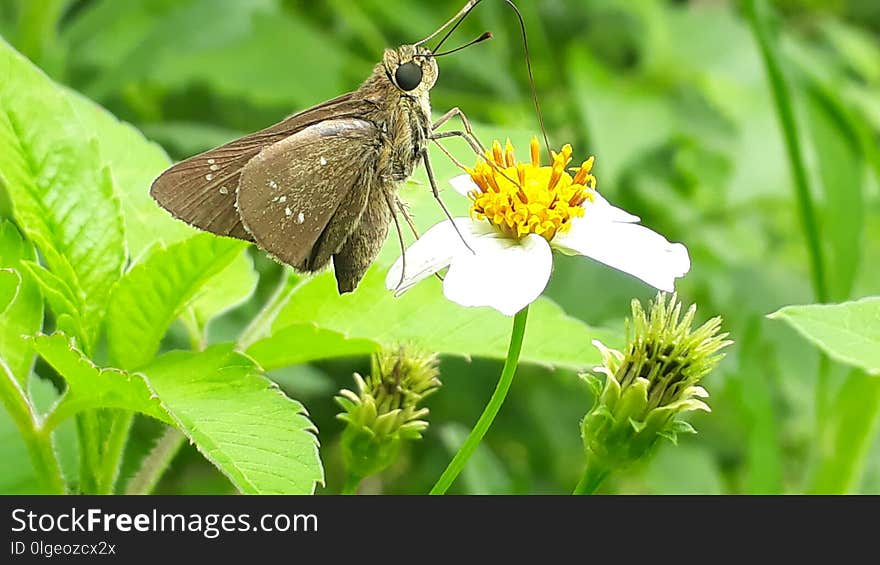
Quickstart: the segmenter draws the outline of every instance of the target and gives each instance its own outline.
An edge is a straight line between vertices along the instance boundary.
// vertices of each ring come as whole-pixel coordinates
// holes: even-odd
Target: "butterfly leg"
[[[416,241],[420,238],[418,231],[413,219],[410,215],[405,203],[399,197],[395,195],[394,198],[396,205],[397,211],[399,211],[408,225]],[[405,249],[403,249],[402,236],[401,239],[402,253],[401,257],[405,263]],[[441,281],[445,278],[437,272],[433,275]],[[405,264],[404,266],[404,273],[405,271]],[[442,146],[440,146],[443,150]]]
[[[479,154],[485,153],[485,149],[475,134],[468,119],[462,110],[458,107],[454,107],[433,123],[431,129],[432,133],[438,128],[451,119],[455,117],[459,118],[462,123],[466,136],[462,135],[462,137],[466,137],[472,146],[476,145],[479,150],[474,150]]]
[[[407,213],[400,199],[395,195],[391,196],[387,191],[383,191],[385,199],[391,213],[391,217],[394,223],[396,230],[400,247],[402,267],[400,278],[395,288],[395,293],[403,284],[407,269],[406,262],[406,246],[399,221],[396,212],[400,212],[406,219],[410,227],[416,235],[416,239],[419,239],[412,220]],[[394,201],[392,205],[392,197]]]
[[[433,169],[431,165],[428,153],[427,148],[423,148],[421,154],[423,164],[424,163],[427,175],[432,189],[432,193],[435,199],[439,204],[447,218],[452,224],[456,232],[457,233],[467,249],[474,253],[467,241],[461,233],[450,212],[441,199],[439,191]]]

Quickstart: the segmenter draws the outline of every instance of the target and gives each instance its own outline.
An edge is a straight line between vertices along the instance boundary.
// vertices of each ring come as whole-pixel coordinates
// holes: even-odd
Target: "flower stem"
[[[506,360],[498,384],[481,416],[469,435],[430,492],[433,495],[445,493],[460,473],[467,461],[479,444],[492,424],[504,401],[511,385],[516,371],[522,347],[528,314],[528,305],[514,317],[513,328]]]
[[[116,485],[129,435],[134,419],[134,412],[123,410],[113,410],[103,415],[106,422],[106,436],[102,441],[102,446],[100,462],[96,474],[99,494],[113,494]]]
[[[46,493],[63,494],[67,492],[67,487],[59,461],[53,445],[50,431],[43,427],[38,414],[21,384],[15,378],[6,364],[0,358],[0,403],[4,406],[18,430],[27,448],[35,472]]]
[[[581,479],[575,488],[572,494],[579,495],[589,495],[594,493],[605,479],[611,473],[607,470],[588,463]]]
[[[285,271],[274,293],[255,317],[238,338],[238,348],[243,351],[252,345],[270,334],[272,325],[280,312],[303,283],[309,280],[307,276],[301,277]]]
[[[127,485],[126,494],[146,495],[151,493],[170,464],[185,442],[185,437],[177,428],[168,427],[148,455],[144,458],[140,468]]]
[[[827,292],[824,263],[820,240],[818,224],[809,186],[797,125],[794,115],[792,97],[783,73],[779,55],[770,32],[767,18],[769,9],[764,0],[746,0],[745,5],[746,15],[756,39],[765,65],[783,134],[792,174],[802,227],[807,243],[811,266],[813,289],[818,302],[827,302]]]

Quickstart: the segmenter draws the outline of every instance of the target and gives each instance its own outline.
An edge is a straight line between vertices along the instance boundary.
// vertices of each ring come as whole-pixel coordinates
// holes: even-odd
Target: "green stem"
[[[80,471],[79,476],[79,491],[83,494],[97,494],[100,490],[97,476],[100,465],[100,425],[97,411],[90,409],[82,412],[76,416],[77,431],[79,446]]]
[[[143,461],[140,468],[128,484],[125,494],[138,495],[145,495],[151,493],[185,442],[185,437],[177,428],[168,427],[163,435]]]
[[[588,462],[583,475],[573,492],[576,495],[589,495],[594,493],[609,474],[608,470],[591,465]]]
[[[47,492],[61,494],[66,493],[67,487],[57,455],[52,444],[51,433],[42,426],[38,415],[21,385],[11,372],[7,365],[0,358],[0,399],[16,426],[27,448],[31,462],[40,482]]]
[[[794,115],[792,96],[784,76],[776,44],[770,33],[769,18],[770,9],[765,0],[745,0],[745,11],[762,56],[765,65],[782,130],[794,183],[795,193],[802,227],[808,246],[814,295],[817,302],[824,303],[828,301],[825,267],[818,224],[803,157],[799,133]],[[830,363],[823,353],[820,358],[815,393],[817,437],[823,437],[827,411],[830,400]]]
[[[469,458],[478,446],[492,424],[504,401],[512,383],[517,367],[522,347],[528,314],[528,305],[514,317],[513,328],[506,360],[498,384],[481,416],[469,435],[430,492],[432,495],[445,493],[460,473]]]
[[[782,130],[794,183],[796,197],[803,231],[807,241],[811,267],[812,282],[815,295],[819,302],[827,302],[827,295],[824,261],[820,241],[818,224],[809,186],[797,124],[795,120],[791,93],[783,73],[778,52],[769,30],[767,6],[765,0],[746,0],[745,5],[747,16],[756,39],[765,65]]]
[[[130,430],[134,419],[134,412],[121,410],[114,410],[104,415],[110,422],[108,434],[104,441],[97,475],[98,493],[103,494],[112,494],[117,481]]]
[[[292,296],[309,277],[298,277],[285,271],[274,294],[238,338],[239,350],[245,350],[257,341],[269,335],[271,327],[281,310],[288,302]]]

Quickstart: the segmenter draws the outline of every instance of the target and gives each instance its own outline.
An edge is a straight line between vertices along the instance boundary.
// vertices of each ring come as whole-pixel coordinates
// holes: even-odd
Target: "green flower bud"
[[[401,347],[396,350],[384,351],[374,355],[371,364],[371,374],[365,378],[356,373],[354,377],[356,391],[342,389],[336,399],[344,411],[337,416],[348,424],[342,436],[342,453],[349,475],[359,479],[379,472],[388,467],[397,457],[403,440],[420,439],[429,424],[425,419],[429,409],[420,407],[421,401],[440,387],[437,356],[416,351],[410,348]]]
[[[676,418],[679,414],[694,410],[711,411],[703,399],[708,398],[708,392],[698,384],[723,358],[722,349],[733,342],[726,340],[728,333],[719,333],[722,321],[720,317],[713,318],[697,329],[692,330],[696,307],[692,306],[681,317],[681,305],[675,294],[667,301],[666,295],[659,293],[646,314],[638,300],[632,301],[632,320],[627,322],[627,342],[623,353],[594,342],[602,354],[604,364],[593,371],[605,374],[604,384],[595,374],[582,375],[595,392],[596,402],[581,424],[581,431],[590,467],[611,471],[623,467],[645,456],[662,436],[675,443],[678,433],[696,433],[689,423]]]

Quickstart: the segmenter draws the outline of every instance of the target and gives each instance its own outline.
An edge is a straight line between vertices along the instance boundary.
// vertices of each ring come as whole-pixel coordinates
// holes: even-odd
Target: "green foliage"
[[[797,330],[803,336],[834,358],[842,362],[876,374],[880,373],[880,297],[871,297],[856,301],[833,305],[814,305],[786,307],[770,315],[771,318],[784,320]]]
[[[43,317],[43,303],[38,287],[21,262],[26,261],[33,261],[35,257],[33,248],[23,240],[14,225],[5,222],[0,225],[0,268],[6,273],[7,285],[14,284],[14,292],[8,293],[6,301],[0,297],[0,357],[5,360],[11,372],[22,386],[26,385],[33,357],[30,345],[25,336],[32,335],[41,328]]]
[[[244,249],[243,243],[206,234],[199,234],[165,248],[159,248],[149,253],[117,283],[109,300],[107,332],[108,354],[111,363],[126,370],[142,366],[155,356],[162,338],[171,324],[182,312],[206,282],[232,262]]]
[[[49,273],[41,282],[65,299],[55,301],[58,318],[65,316],[70,328],[89,349],[95,344],[100,327],[106,297],[122,270],[126,258],[120,204],[109,172],[102,164],[94,137],[80,128],[75,113],[66,96],[24,58],[5,44],[0,46],[0,76],[9,77],[0,84],[0,177],[14,205],[16,222],[35,245],[44,259]]]
[[[181,430],[209,461],[215,464],[241,492],[251,494],[309,494],[323,478],[315,430],[301,404],[288,398],[273,384],[262,376],[252,360],[233,351],[231,344],[212,346],[203,352],[171,352],[158,358],[142,370],[149,386]]]

